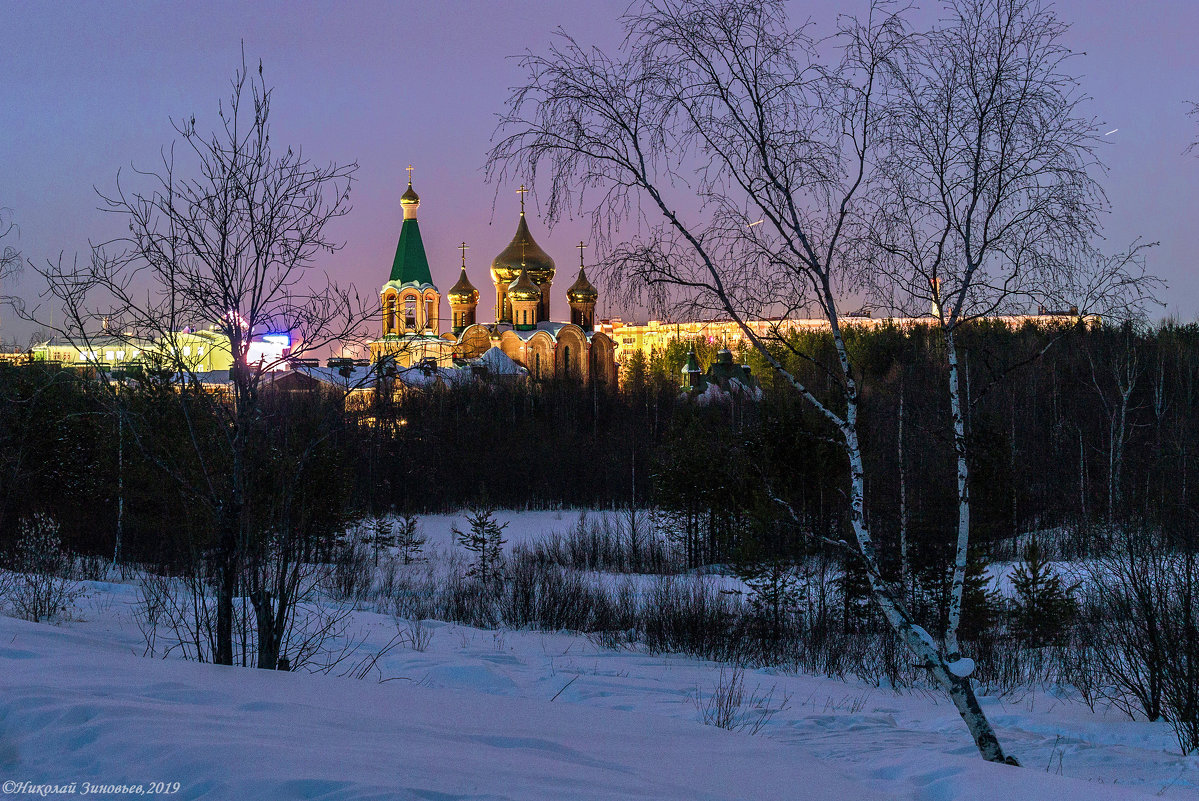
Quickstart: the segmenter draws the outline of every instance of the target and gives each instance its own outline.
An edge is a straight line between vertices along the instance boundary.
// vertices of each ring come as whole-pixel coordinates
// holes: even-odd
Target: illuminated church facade
[[[569,321],[552,321],[551,296],[556,270],[554,261],[533,239],[527,222],[522,188],[520,214],[512,241],[491,261],[490,276],[495,291],[494,323],[478,320],[480,294],[468,277],[465,242],[460,245],[462,256],[460,276],[446,296],[450,310],[450,327],[444,331],[440,291],[433,282],[418,223],[419,197],[413,189],[410,174],[408,187],[400,200],[404,216],[390,275],[380,292],[382,319],[380,336],[369,345],[372,363],[389,360],[400,368],[422,365],[450,368],[513,363],[534,380],[571,379],[587,384],[616,385],[615,344],[608,335],[596,330],[595,311],[599,293],[586,277],[581,242],[579,273],[565,293],[570,310]]]

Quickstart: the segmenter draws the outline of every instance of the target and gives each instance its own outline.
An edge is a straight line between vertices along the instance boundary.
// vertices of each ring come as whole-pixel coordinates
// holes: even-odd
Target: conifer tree
[[[843,627],[846,632],[860,629],[869,619],[872,610],[871,603],[871,593],[868,574],[859,559],[845,559],[843,573],[835,582],[840,593],[842,602]]]
[[[650,372],[650,363],[644,352],[640,350],[634,350],[625,361],[622,385],[627,391],[635,394],[643,391],[648,384]]]
[[[364,542],[372,547],[374,566],[378,566],[380,549],[396,546],[396,538],[392,522],[384,515],[380,514],[375,516],[369,527],[367,536],[363,538]]]
[[[985,631],[996,624],[999,613],[1001,600],[998,591],[990,587],[990,579],[987,572],[988,561],[980,549],[971,549],[966,568],[962,615],[959,631],[959,637],[964,640],[975,640]]]
[[[401,517],[399,522],[395,529],[395,545],[399,555],[405,565],[421,560],[423,549],[427,539],[420,531],[419,519],[414,515],[408,514]]]
[[[1013,606],[1013,625],[1016,635],[1035,647],[1047,645],[1060,639],[1077,612],[1077,603],[1074,597],[1075,585],[1065,585],[1043,553],[1038,543],[1034,538],[1024,550],[1024,561],[1016,567],[1012,578],[1015,595]]]
[[[471,510],[466,516],[470,531],[462,531],[456,523],[452,527],[452,531],[462,547],[474,554],[475,560],[467,574],[478,577],[485,583],[494,581],[500,577],[502,565],[502,547],[506,542],[502,534],[508,523],[499,524],[495,519],[494,510],[482,507]]]
[[[797,608],[805,593],[793,566],[789,561],[777,558],[743,561],[736,569],[737,574],[751,591],[749,602],[757,620],[762,625],[761,637],[772,649],[777,648],[782,638],[784,620],[788,611]]]

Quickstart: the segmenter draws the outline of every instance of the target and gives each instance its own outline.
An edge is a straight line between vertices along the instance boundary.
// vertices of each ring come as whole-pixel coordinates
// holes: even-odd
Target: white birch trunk
[[[844,369],[846,384],[846,417],[841,429],[844,438],[850,470],[850,519],[870,584],[873,596],[884,616],[908,649],[920,662],[932,678],[950,697],[967,727],[982,757],[989,761],[1015,765],[1020,764],[1012,757],[1005,755],[997,737],[976,698],[969,677],[956,676],[949,666],[957,657],[948,658],[940,653],[928,634],[916,626],[902,599],[896,595],[893,585],[882,577],[877,561],[874,544],[864,517],[864,472],[862,455],[856,427],[858,410],[856,385],[848,368],[848,357],[839,329],[834,325],[833,338]]]
[[[901,579],[903,586],[903,596],[905,600],[911,600],[913,589],[908,541],[906,490],[906,473],[904,457],[905,414],[904,391],[904,382],[901,374],[899,387],[897,449],[897,455],[899,478],[899,535]]]
[[[948,365],[949,396],[954,435],[953,439],[957,471],[958,509],[958,525],[948,613],[948,622],[945,634],[945,646],[949,660],[956,660],[960,655],[958,632],[961,620],[969,542],[970,520],[969,489],[969,476],[963,402],[960,386],[958,356],[952,328],[945,328]]]

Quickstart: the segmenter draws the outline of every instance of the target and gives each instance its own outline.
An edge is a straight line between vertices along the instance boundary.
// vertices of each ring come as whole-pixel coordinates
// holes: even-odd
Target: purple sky
[[[168,117],[195,114],[199,127],[211,128],[218,99],[224,98],[244,38],[247,57],[264,61],[268,82],[275,86],[274,137],[278,144],[299,144],[315,160],[359,161],[351,215],[337,222],[334,234],[347,245],[327,262],[328,269],[369,297],[386,280],[401,219],[399,203],[408,163],[415,164],[414,184],[422,199],[421,226],[435,281],[444,293],[456,278],[459,240],[469,242],[468,268],[487,305],[489,260],[510,241],[518,207],[515,186],[498,188],[484,184],[481,170],[496,118],[520,72],[507,56],[543,48],[558,25],[584,40],[611,47],[619,36],[618,16],[627,0],[584,2],[412,2],[329,4],[116,3],[75,4],[3,2],[0,32],[0,206],[9,208],[20,228],[19,249],[37,261],[64,251],[69,256],[120,231],[119,221],[98,211],[94,188],[110,189],[120,166],[154,166],[159,148],[173,139]],[[1191,321],[1199,314],[1199,158],[1181,153],[1199,129],[1184,101],[1199,100],[1199,3],[1195,0],[1061,0],[1056,9],[1073,26],[1067,42],[1085,55],[1075,62],[1106,131],[1118,127],[1103,155],[1111,170],[1104,182],[1114,210],[1105,223],[1111,249],[1119,249],[1137,235],[1162,244],[1150,253],[1151,268],[1169,281],[1167,312]],[[533,234],[559,264],[552,305],[556,319],[567,314],[564,293],[578,256],[573,244],[589,235],[577,220],[548,231],[531,208]],[[859,11],[864,2],[793,2],[792,15],[828,22],[835,13]],[[0,339],[28,338],[30,328],[4,319]],[[15,289],[29,296],[38,290],[28,274]],[[601,302],[600,315],[621,313]]]

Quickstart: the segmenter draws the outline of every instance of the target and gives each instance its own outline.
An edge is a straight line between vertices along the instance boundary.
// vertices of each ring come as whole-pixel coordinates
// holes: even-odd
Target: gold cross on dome
[[[412,177],[413,165],[409,164],[407,168],[408,176],[408,183],[411,188],[412,182]]]
[[[520,196],[521,208],[521,214],[524,215],[525,211],[525,195],[528,191],[523,183],[522,183],[517,191]]]
[[[462,257],[462,266],[465,270],[465,251],[470,248],[464,241],[457,247],[461,251]]]
[[[580,267],[582,268],[584,265],[584,257],[583,250],[587,247],[584,242],[585,241],[580,240],[579,244],[576,246],[579,251],[580,255]]]

